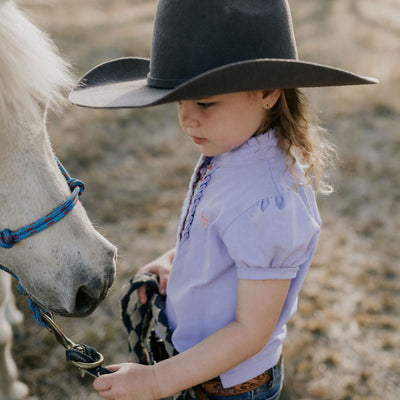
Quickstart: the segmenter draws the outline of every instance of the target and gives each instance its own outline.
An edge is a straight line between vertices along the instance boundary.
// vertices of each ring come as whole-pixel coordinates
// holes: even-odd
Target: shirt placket
[[[191,225],[192,225],[198,205],[203,195],[204,191],[208,185],[211,179],[211,172],[213,168],[210,157],[206,157],[204,161],[199,168],[196,174],[196,178],[194,180],[192,184],[192,191],[189,202],[186,210],[185,217],[182,222],[179,237],[180,242],[184,240],[189,237]]]

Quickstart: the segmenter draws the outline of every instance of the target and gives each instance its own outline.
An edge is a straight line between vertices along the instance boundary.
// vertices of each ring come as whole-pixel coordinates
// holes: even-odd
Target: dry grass
[[[400,39],[400,5],[397,0],[303,0],[292,3],[299,53],[303,59],[335,65],[381,78],[381,85],[373,87],[316,89],[309,92],[312,103],[337,146],[343,162],[332,174],[336,191],[332,196],[319,198],[324,227],[318,251],[300,297],[298,313],[290,324],[285,352],[286,382],[283,399],[354,400],[396,400],[400,397],[399,276],[400,246],[400,136],[397,128],[400,124]],[[118,302],[121,286],[138,267],[174,244],[177,219],[197,151],[179,132],[175,118],[174,105],[144,110],[99,111],[69,107],[63,116],[52,119],[49,129],[56,152],[73,175],[85,180],[87,187],[83,200],[89,214],[110,240],[119,246],[119,275],[111,295],[93,315],[83,320],[58,319],[63,328],[76,341],[83,341],[98,348],[110,363],[124,361],[127,357],[126,337],[119,320]],[[51,34],[65,56],[70,59],[79,75],[96,64],[111,58],[129,55],[148,56],[155,0],[89,0],[84,2],[76,0],[26,0],[19,2],[31,15],[35,22]],[[22,377],[31,387],[32,400],[99,399],[90,386],[90,379],[81,380],[74,368],[64,365],[63,354],[46,331],[35,326],[28,314],[15,350]]]

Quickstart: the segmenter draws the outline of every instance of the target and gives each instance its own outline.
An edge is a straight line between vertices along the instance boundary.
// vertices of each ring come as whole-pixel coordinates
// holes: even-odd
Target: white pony
[[[56,163],[45,127],[45,108],[55,108],[63,102],[63,91],[71,85],[68,64],[59,56],[53,43],[20,12],[12,0],[0,0],[0,231],[7,229],[14,231],[46,215],[70,195],[70,190]],[[85,316],[92,312],[105,296],[114,279],[116,248],[98,233],[91,224],[79,201],[71,212],[59,222],[40,233],[24,240],[9,249],[0,248],[0,263],[8,268],[18,277],[21,284],[35,301],[49,311],[66,316]],[[20,399],[26,396],[28,390],[17,378],[16,368],[10,354],[11,338],[11,323],[21,319],[15,307],[10,290],[10,276],[0,271],[0,400]]]

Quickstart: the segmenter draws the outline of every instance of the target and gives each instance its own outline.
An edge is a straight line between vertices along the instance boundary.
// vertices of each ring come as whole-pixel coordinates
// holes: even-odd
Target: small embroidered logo
[[[201,212],[201,214],[203,221],[203,229],[207,227],[206,226],[208,222],[211,219],[208,217],[204,216],[203,212]]]

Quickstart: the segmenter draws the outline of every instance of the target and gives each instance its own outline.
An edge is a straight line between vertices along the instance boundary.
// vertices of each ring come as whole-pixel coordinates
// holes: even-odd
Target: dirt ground
[[[336,144],[342,161],[331,173],[335,191],[332,195],[318,197],[323,223],[323,231],[318,250],[299,299],[299,310],[291,322],[285,349],[286,380],[282,399],[321,400],[396,400],[400,398],[400,285],[399,272],[400,250],[400,97],[400,2],[396,0],[291,0],[300,59],[338,66],[381,79],[380,85],[354,88],[330,88],[307,90],[312,105],[330,134],[330,140]],[[102,232],[119,248],[118,276],[109,297],[90,317],[83,319],[56,318],[64,331],[76,341],[92,345],[104,354],[107,363],[124,362],[128,357],[126,336],[119,318],[119,299],[122,286],[139,267],[173,245],[179,213],[192,168],[198,156],[197,149],[181,134],[176,121],[174,104],[149,109],[103,111],[67,107],[63,115],[50,117],[49,130],[55,151],[72,175],[86,181],[86,190],[82,199],[89,215]],[[155,0],[47,0],[20,0],[19,4],[30,15],[32,20],[51,35],[65,57],[71,61],[77,77],[93,66],[108,59],[124,56],[148,57],[155,6]],[[64,362],[64,353],[47,331],[35,325],[23,301],[18,304],[27,316],[15,338],[14,351],[22,380],[30,386],[30,400],[100,399],[91,387],[91,378],[81,378],[78,372]]]

